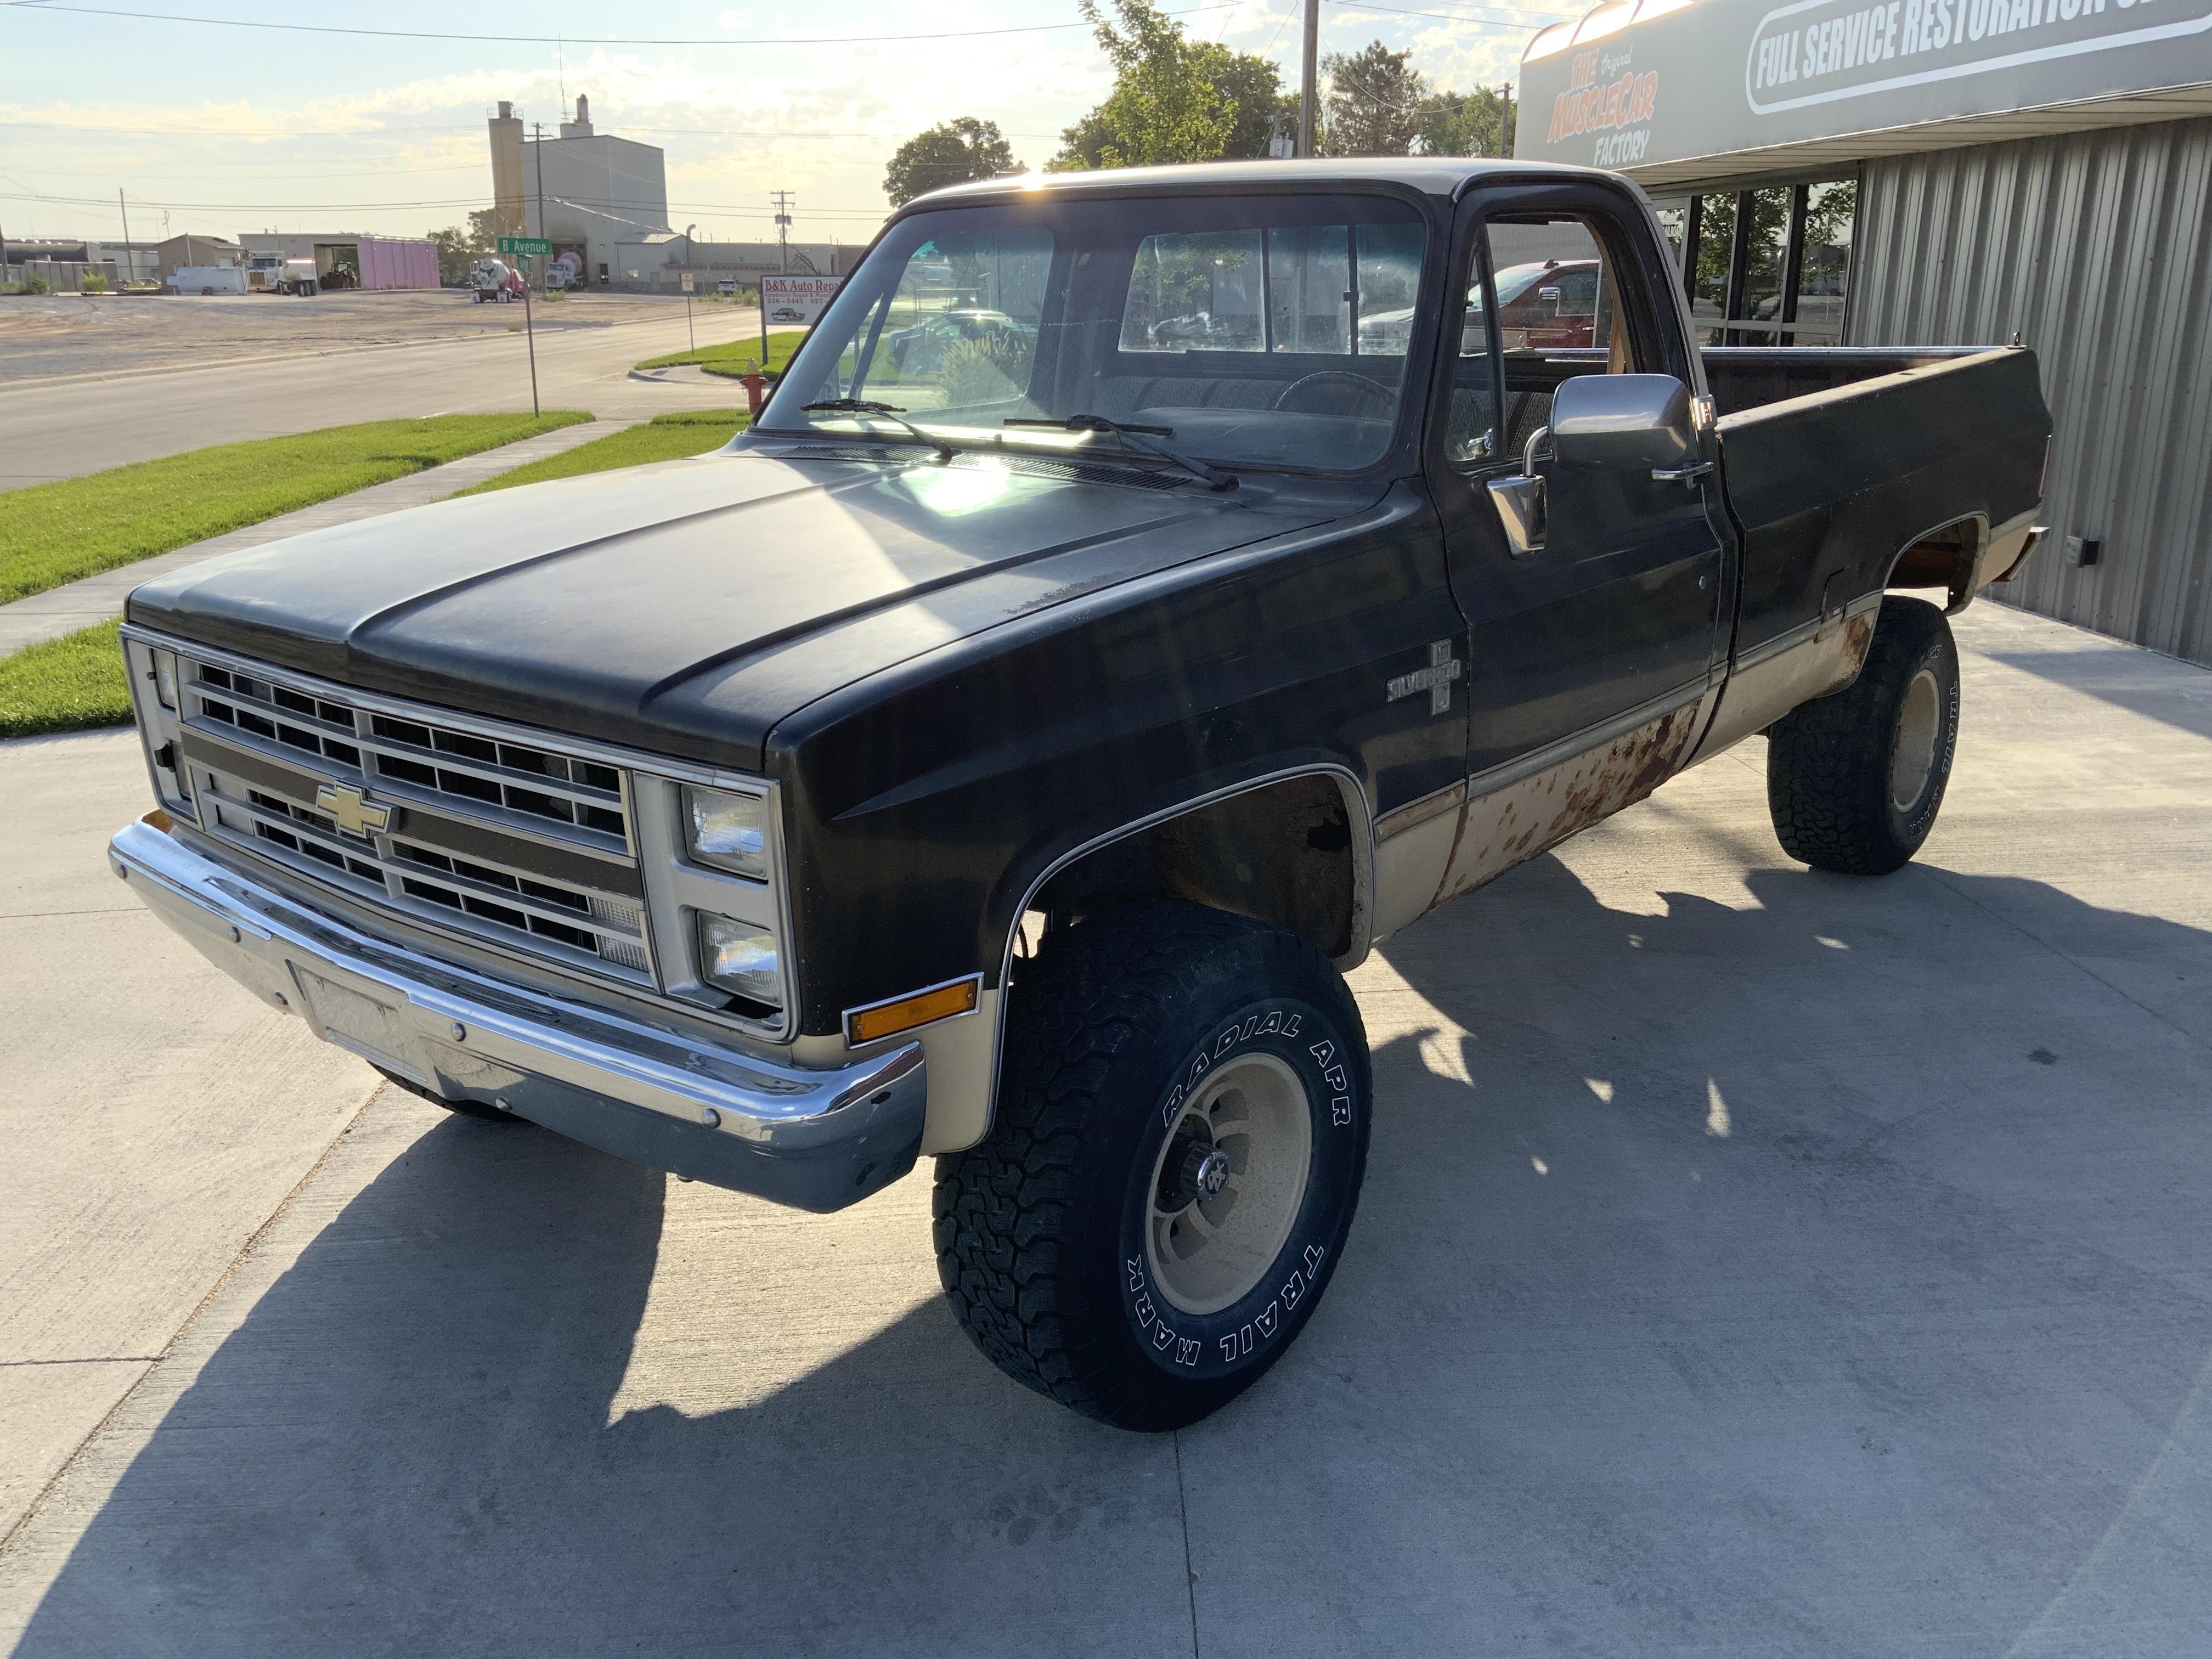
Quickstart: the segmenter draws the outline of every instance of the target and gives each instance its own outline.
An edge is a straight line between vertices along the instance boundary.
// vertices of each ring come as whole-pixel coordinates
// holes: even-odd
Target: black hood
[[[1097,588],[1319,521],[1313,509],[1273,511],[1247,493],[1080,481],[977,457],[951,465],[773,459],[738,451],[470,497],[308,533],[185,568],[136,589],[127,608],[132,622],[349,685],[660,752],[757,770],[769,728],[805,703],[919,653]]]

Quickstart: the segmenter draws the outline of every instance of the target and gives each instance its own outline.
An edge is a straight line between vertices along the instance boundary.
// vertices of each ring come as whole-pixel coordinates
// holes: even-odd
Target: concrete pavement
[[[354,422],[450,413],[508,410],[530,408],[530,368],[523,336],[502,333],[486,337],[184,369],[130,378],[0,384],[0,430],[8,434],[3,485],[15,487],[222,443]],[[672,299],[653,320],[538,332],[535,355],[542,407],[586,409],[604,419],[637,419],[678,409],[742,406],[743,391],[732,381],[660,385],[629,377],[632,363],[685,349],[690,339],[682,304]],[[696,307],[693,321],[700,346],[757,334],[758,313],[714,305]]]
[[[924,1171],[842,1216],[811,1218],[639,1170],[533,1129],[447,1118],[248,999],[153,923],[103,869],[100,838],[145,796],[134,747],[114,733],[0,745],[0,969],[14,1018],[1,1024],[0,1633],[21,1656],[170,1654],[1391,1654],[2198,1656],[2212,1613],[2212,672],[1982,604],[1961,621],[1966,725],[1947,811],[1919,864],[1877,883],[1810,875],[1782,860],[1766,823],[1757,741],[1387,945],[1353,979],[1376,1048],[1379,1110],[1366,1196],[1343,1268],[1298,1347],[1244,1401],[1180,1436],[1138,1438],[1085,1423],[1004,1381],[972,1352],[936,1298]]]
[[[155,577],[222,554],[258,546],[298,533],[430,503],[517,468],[628,428],[635,421],[618,419],[580,422],[407,475],[23,599],[0,605],[0,656],[117,616],[131,590]]]

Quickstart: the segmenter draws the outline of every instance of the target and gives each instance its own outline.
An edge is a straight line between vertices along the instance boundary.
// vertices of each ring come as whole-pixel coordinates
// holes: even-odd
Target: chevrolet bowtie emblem
[[[317,789],[316,806],[331,816],[342,831],[357,838],[366,838],[369,831],[386,830],[392,822],[392,808],[367,799],[363,791],[349,784],[325,784]]]

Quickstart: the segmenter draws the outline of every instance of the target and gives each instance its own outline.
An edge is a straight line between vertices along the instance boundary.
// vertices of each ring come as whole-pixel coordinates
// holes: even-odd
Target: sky
[[[963,115],[998,123],[1021,162],[1038,167],[1059,148],[1059,133],[1104,96],[1112,77],[1073,0],[942,0],[928,6],[866,0],[611,7],[575,0],[467,5],[392,0],[373,6],[252,4],[251,0],[0,0],[0,232],[13,236],[119,237],[124,191],[134,237],[301,229],[420,235],[489,204],[486,118],[501,99],[550,130],[578,93],[588,94],[594,129],[663,148],[673,227],[719,240],[772,239],[770,191],[793,191],[797,240],[866,242],[884,216],[883,171],[896,145],[933,124]],[[1459,91],[1510,81],[1533,30],[1587,5],[1474,0],[1323,0],[1321,51],[1355,51],[1373,39],[1401,50],[1438,87]],[[1276,60],[1295,87],[1301,0],[1162,0],[1189,33]]]

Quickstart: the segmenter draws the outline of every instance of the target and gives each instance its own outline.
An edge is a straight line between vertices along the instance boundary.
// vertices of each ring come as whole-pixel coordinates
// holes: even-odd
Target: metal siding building
[[[2212,666],[2212,0],[1611,0],[1534,38],[1522,64],[1519,156],[1616,167],[1650,190],[1677,246],[1701,337],[1710,343],[1817,343],[1837,337],[1853,345],[2002,345],[2016,334],[2036,350],[2056,428],[2044,515],[2051,538],[2018,577],[1990,596]],[[1807,234],[1806,188],[1855,191],[1849,224]],[[1846,274],[1839,296],[1797,280],[1817,255]]]
[[[2017,331],[2038,353],[2057,430],[2044,513],[2055,540],[1999,598],[2196,662],[2212,665],[2212,120],[2198,118],[1869,160],[1863,168],[1853,290],[1845,334],[1851,343],[2003,343]],[[2063,536],[2101,540],[2101,559],[2086,568],[2065,561]]]

